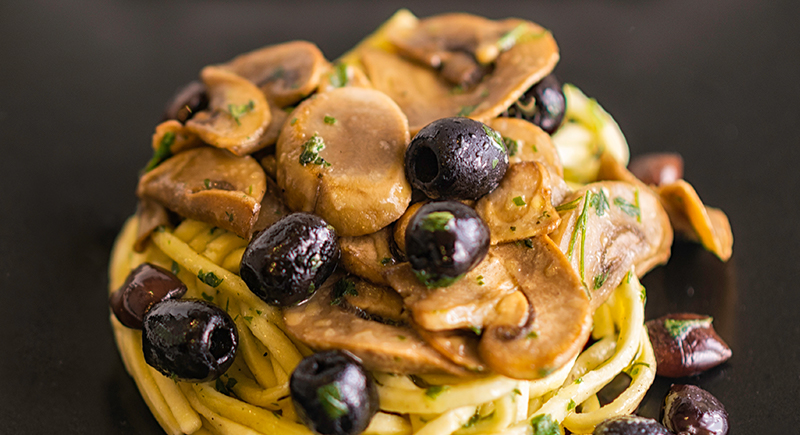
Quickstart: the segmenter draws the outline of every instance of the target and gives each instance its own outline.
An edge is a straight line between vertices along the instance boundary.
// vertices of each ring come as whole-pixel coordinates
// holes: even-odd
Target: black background
[[[678,310],[712,314],[719,332],[733,348],[734,358],[724,365],[687,381],[708,389],[728,407],[733,433],[797,433],[800,422],[798,283],[800,123],[800,35],[797,29],[800,3],[739,0],[489,2],[469,1],[350,2],[324,1],[263,2],[57,1],[1,1],[0,15],[0,434],[154,434],[161,433],[123,368],[113,342],[106,304],[106,268],[111,244],[124,219],[134,211],[136,176],[150,156],[150,138],[166,100],[178,86],[196,77],[203,66],[264,45],[295,39],[314,40],[331,60],[353,45],[403,5],[420,16],[459,9],[498,19],[511,16],[530,19],[552,30],[561,49],[558,77],[578,85],[613,114],[626,134],[633,156],[652,151],[678,151],[686,160],[685,178],[693,183],[706,203],[727,211],[735,237],[733,259],[725,265],[697,247],[676,245],[671,263],[647,276],[648,318]],[[655,414],[670,381],[659,379],[643,407],[644,414]]]

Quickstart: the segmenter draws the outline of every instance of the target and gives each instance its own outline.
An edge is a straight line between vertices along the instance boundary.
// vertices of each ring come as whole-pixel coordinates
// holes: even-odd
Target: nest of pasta
[[[331,64],[313,44],[301,41],[273,45],[203,69],[199,81],[188,85],[172,100],[152,139],[154,154],[136,187],[141,206],[117,239],[110,266],[110,291],[118,290],[135,267],[148,262],[172,272],[186,287],[185,299],[203,300],[225,310],[235,323],[239,341],[235,359],[224,374],[206,383],[171,378],[144,361],[141,332],[111,318],[121,355],[155,417],[168,433],[310,433],[298,416],[289,391],[289,379],[301,360],[319,350],[340,349],[357,356],[377,384],[379,408],[364,433],[383,434],[559,433],[564,427],[575,433],[590,433],[601,420],[634,411],[655,376],[655,361],[644,323],[645,293],[637,278],[668,259],[674,230],[696,240],[725,260],[731,252],[730,228],[722,211],[704,206],[690,185],[682,180],[648,186],[627,171],[628,147],[616,123],[598,104],[571,85],[554,85],[566,107],[555,121],[531,90],[550,79],[560,54],[549,31],[524,19],[493,21],[460,13],[420,19],[402,10],[351,51]],[[509,168],[492,192],[465,203],[485,222],[491,235],[487,255],[473,268],[447,287],[425,286],[407,261],[405,234],[412,216],[430,199],[412,190],[403,165],[411,137],[434,120],[458,116],[478,120],[501,137]],[[341,255],[335,272],[298,304],[284,307],[266,303],[241,279],[240,268],[248,244],[292,212],[308,212],[323,218],[336,231]],[[602,407],[596,393],[623,371],[631,377],[630,387]]]

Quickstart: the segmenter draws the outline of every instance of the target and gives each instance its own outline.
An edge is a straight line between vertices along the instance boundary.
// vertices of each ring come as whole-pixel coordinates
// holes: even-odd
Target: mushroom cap
[[[185,151],[168,159],[154,169],[142,176],[137,187],[137,194],[140,198],[153,200],[184,217],[211,223],[247,239],[252,235],[253,228],[258,218],[261,201],[266,189],[266,176],[258,163],[250,156],[239,157],[220,149],[203,147]]]
[[[201,72],[201,77],[208,90],[209,98],[209,109],[196,113],[194,117],[186,122],[186,129],[200,137],[207,144],[228,150],[237,155],[246,155],[260,149],[260,140],[271,120],[270,108],[262,92],[245,78],[219,67],[207,66]]]
[[[409,137],[406,118],[394,102],[381,92],[367,88],[345,87],[328,92],[317,94],[301,103],[292,114],[292,120],[284,126],[276,147],[278,164],[277,181],[280,187],[285,190],[285,199],[289,209],[316,213],[335,227],[341,236],[355,236],[373,233],[393,222],[405,212],[411,197],[411,189],[404,175],[404,156]],[[312,140],[321,145],[314,152],[314,161],[302,161]]]
[[[374,87],[386,93],[401,107],[408,117],[411,131],[415,133],[424,126],[437,119],[455,116],[467,116],[482,121],[496,117],[515,101],[529,88],[551,72],[559,59],[558,48],[550,32],[532,22],[513,20],[522,36],[507,50],[499,51],[497,57],[483,56],[494,61],[492,72],[485,75],[480,82],[467,89],[456,88],[429,65],[424,65],[393,52],[369,47],[361,50],[361,61]],[[424,35],[429,26],[425,24],[429,19],[445,23],[449,20],[474,20],[461,14],[453,14],[419,21],[414,30],[402,29],[402,34],[398,39],[410,38],[418,32]],[[494,22],[474,17],[483,26],[497,26]],[[487,42],[482,42],[479,47],[488,47]],[[470,33],[483,33],[478,28]],[[494,39],[493,44],[500,43],[499,39]]]

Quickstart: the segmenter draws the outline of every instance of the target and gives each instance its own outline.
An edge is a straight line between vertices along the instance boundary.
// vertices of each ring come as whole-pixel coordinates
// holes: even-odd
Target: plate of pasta
[[[725,212],[704,204],[692,185],[684,180],[679,156],[658,155],[632,161],[623,131],[602,104],[554,72],[560,57],[559,46],[545,24],[517,18],[494,20],[460,12],[421,17],[401,9],[341,57],[329,61],[314,43],[300,40],[272,44],[205,67],[168,102],[162,122],[154,127],[151,161],[144,163],[136,190],[138,208],[116,238],[109,266],[110,320],[121,359],[158,424],[169,434],[342,434],[427,435],[613,433],[613,425],[660,425],[653,420],[621,417],[634,413],[658,374],[684,378],[729,359],[731,351],[711,329],[711,317],[683,315],[645,324],[647,292],[638,279],[669,260],[675,237],[691,240],[724,262],[732,256],[733,235]],[[707,361],[697,365],[670,359],[670,348],[701,337]],[[666,414],[680,415],[679,404],[695,392],[676,391]],[[627,383],[609,399],[606,386],[623,376]],[[663,422],[669,430],[680,430],[668,416]]]

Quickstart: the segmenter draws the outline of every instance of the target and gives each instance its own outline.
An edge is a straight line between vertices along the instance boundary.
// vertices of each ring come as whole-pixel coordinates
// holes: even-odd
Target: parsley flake
[[[214,297],[204,292],[203,291],[201,295],[203,299],[209,302],[212,302],[214,299]]]
[[[160,138],[159,146],[155,151],[151,159],[143,170],[145,173],[155,168],[165,160],[172,156],[171,147],[175,140],[175,132],[168,131]]]
[[[450,229],[449,222],[455,218],[452,213],[445,211],[437,211],[429,214],[423,219],[421,225],[423,230],[431,232],[440,231],[446,231]]]
[[[641,222],[641,211],[639,205],[639,200],[638,189],[634,191],[634,203],[630,203],[625,199],[621,197],[616,197],[614,200],[614,204],[618,206],[622,211],[628,215],[637,219],[637,222]]]
[[[526,204],[525,200],[520,196],[519,196],[512,198],[513,203],[517,206],[525,206]]]
[[[249,100],[249,102],[245,104],[239,105],[232,104],[228,104],[228,112],[233,118],[237,125],[241,126],[240,118],[244,116],[250,112],[254,109],[254,104],[253,100]]]
[[[561,204],[561,205],[555,207],[555,210],[560,213],[561,212],[575,209],[579,203],[583,198],[583,196],[581,196],[569,202]]]
[[[665,319],[664,324],[665,328],[672,338],[679,339],[683,339],[692,330],[698,328],[706,328],[710,327],[713,321],[712,316],[699,319],[688,319],[684,320],[674,319]]]
[[[336,118],[329,116],[325,115],[323,119],[324,123],[330,125],[335,125],[337,122]]]
[[[329,76],[330,83],[332,87],[339,88],[343,87],[348,84],[347,65],[344,63],[338,63],[334,68],[333,72]]]
[[[304,166],[310,163],[318,165],[329,166],[331,165],[318,155],[325,147],[324,139],[315,133],[311,138],[302,145],[302,152],[299,157],[299,162]]]
[[[173,259],[171,267],[171,271],[173,275],[178,275],[180,272],[180,268],[179,264],[175,261]]]
[[[505,143],[503,139],[498,132],[497,132],[484,124],[483,123],[482,127],[487,136],[490,138],[492,145],[499,149],[503,153],[507,152]]]
[[[341,393],[337,384],[332,382],[317,389],[317,398],[324,411],[331,420],[336,420],[343,416],[348,414],[349,409],[346,403],[342,401]]]
[[[576,407],[577,406],[574,400],[572,399],[571,398],[567,406],[567,410],[570,411],[574,410]]]
[[[217,275],[212,272],[204,273],[202,269],[198,273],[198,278],[204,283],[208,285],[213,288],[217,287],[223,282],[222,278],[217,277]]]
[[[596,215],[602,217],[609,208],[609,203],[604,190],[600,189],[599,193],[592,195],[592,205],[595,209]]]
[[[428,387],[425,392],[426,396],[432,399],[435,399],[443,392],[448,388],[447,386],[439,385],[435,385]]]
[[[355,286],[355,282],[349,279],[341,278],[334,286],[332,296],[331,305],[341,305],[344,301],[346,295],[355,296],[359,296]]]
[[[503,141],[508,151],[509,156],[515,156],[518,151],[519,147],[518,142],[515,140],[511,138],[507,137],[502,137]]]
[[[545,414],[543,415],[539,415],[531,419],[531,424],[533,431],[533,435],[562,435],[563,433],[558,423],[554,420],[550,414]]]

